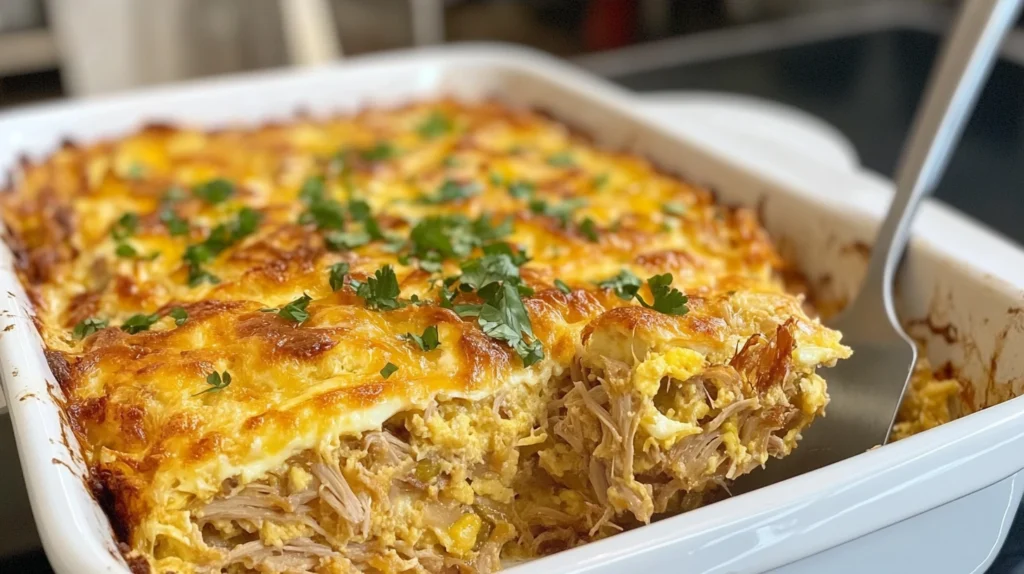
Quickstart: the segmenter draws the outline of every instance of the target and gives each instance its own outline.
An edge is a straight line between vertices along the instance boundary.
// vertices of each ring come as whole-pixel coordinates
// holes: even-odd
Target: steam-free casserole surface
[[[714,487],[788,452],[828,399],[818,368],[850,355],[837,334],[808,316],[779,279],[782,263],[751,210],[718,207],[709,193],[658,172],[640,158],[596,148],[544,115],[496,104],[438,100],[351,116],[211,132],[155,126],[119,140],[63,148],[44,161],[28,165],[2,202],[20,274],[36,307],[37,320],[95,491],[127,547],[129,562],[159,571],[308,569],[315,571],[499,568],[499,561],[545,554],[697,506]]]

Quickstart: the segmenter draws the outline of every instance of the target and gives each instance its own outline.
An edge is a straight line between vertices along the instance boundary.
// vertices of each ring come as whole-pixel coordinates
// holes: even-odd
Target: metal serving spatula
[[[864,281],[856,298],[831,326],[844,333],[843,342],[854,350],[853,356],[824,373],[831,398],[825,417],[812,423],[791,455],[739,480],[736,491],[745,491],[804,473],[864,452],[886,442],[917,355],[916,348],[899,323],[893,308],[893,278],[908,241],[911,222],[921,200],[935,188],[989,73],[1003,37],[1014,21],[1023,0],[965,0],[949,35],[931,78],[897,171],[896,190],[887,216],[878,231]]]

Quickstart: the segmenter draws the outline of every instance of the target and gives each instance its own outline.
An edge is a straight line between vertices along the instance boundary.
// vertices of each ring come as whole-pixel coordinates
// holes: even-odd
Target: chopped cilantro
[[[598,282],[598,286],[605,289],[613,289],[619,298],[627,301],[633,299],[636,295],[642,283],[640,279],[628,270],[624,269],[619,274],[609,279]]]
[[[139,255],[138,251],[131,245],[127,243],[123,242],[122,243],[118,243],[115,250],[115,254],[119,257],[124,258],[134,258]]]
[[[570,152],[560,152],[550,156],[547,160],[548,164],[554,167],[570,167],[575,166],[575,161]]]
[[[372,210],[368,203],[362,200],[356,200],[354,199],[349,201],[348,208],[352,219],[356,221],[365,221],[372,218]]]
[[[310,204],[324,199],[325,191],[325,185],[324,178],[320,176],[312,176],[305,179],[300,189],[298,197],[304,203]]]
[[[555,278],[554,283],[555,287],[561,292],[565,294],[571,294],[571,288],[565,283],[560,279]]]
[[[345,278],[351,268],[348,262],[340,262],[329,266],[329,284],[332,290],[333,291],[337,291],[343,287]]]
[[[160,319],[160,314],[154,314],[149,315],[145,314],[135,314],[127,319],[120,327],[122,330],[130,334],[134,334],[147,330]]]
[[[522,249],[514,249],[510,244],[503,242],[496,242],[482,246],[483,255],[505,255],[510,258],[514,265],[520,266],[526,263],[530,259]]]
[[[430,351],[436,349],[440,344],[437,325],[433,325],[426,328],[421,336],[413,333],[408,333],[400,338],[416,344],[422,351]]]
[[[262,217],[261,213],[247,206],[239,211],[235,220],[216,226],[202,243],[190,245],[185,250],[184,259],[189,269],[189,285],[194,287],[206,281],[212,284],[219,283],[219,278],[202,269],[202,265],[208,262],[235,243],[253,233],[256,229]]]
[[[293,321],[300,324],[309,318],[309,314],[306,309],[312,300],[307,294],[303,293],[303,295],[287,304],[279,310],[277,314],[282,318]]]
[[[78,323],[73,330],[73,335],[76,339],[81,340],[98,331],[107,327],[109,323],[107,320],[93,317],[89,317]]]
[[[218,204],[228,199],[234,192],[234,186],[232,182],[226,179],[221,178],[217,178],[199,185],[193,188],[193,194],[207,203],[213,205]]]
[[[132,235],[136,232],[139,222],[139,216],[134,213],[125,213],[112,225],[110,232],[111,236],[116,240],[122,240]]]
[[[526,199],[532,197],[536,188],[533,183],[526,181],[516,181],[509,184],[508,189],[508,193],[513,197],[520,199]]]
[[[600,190],[604,188],[607,184],[610,178],[609,174],[604,173],[594,177],[591,182],[592,185],[595,189]]]
[[[213,285],[220,283],[220,278],[206,270],[198,268],[189,267],[188,284],[191,287],[195,287],[201,284],[205,281]]]
[[[653,302],[649,304],[637,294],[637,299],[643,306],[665,314],[682,316],[688,312],[688,297],[676,289],[671,287],[673,276],[669,273],[649,277],[647,282],[653,296]]]
[[[675,216],[683,216],[687,209],[687,207],[685,204],[678,202],[668,202],[662,206],[662,212],[668,215]]]
[[[380,310],[394,310],[406,306],[403,302],[399,300],[400,290],[397,278],[393,269],[390,265],[386,265],[376,271],[373,277],[368,277],[365,282],[350,280],[351,284],[356,288],[357,295],[364,299],[365,303],[368,308]]]
[[[441,204],[469,198],[479,194],[481,190],[475,182],[460,183],[452,180],[445,180],[443,184],[437,189],[433,195],[424,195],[420,197],[419,202],[426,204]]]
[[[598,242],[599,238],[595,222],[591,218],[587,217],[579,224],[579,230],[582,235],[591,242]]]
[[[317,229],[340,230],[344,229],[344,211],[342,205],[334,199],[323,199],[309,204],[307,210],[300,215],[299,222],[303,224],[314,223],[316,224]]]
[[[324,236],[325,242],[329,250],[336,251],[350,250],[368,244],[371,240],[370,236],[364,231],[355,231],[347,232],[335,231]]]
[[[450,119],[440,112],[434,110],[416,129],[422,138],[431,139],[442,135],[450,131],[452,127],[452,123]]]
[[[175,307],[169,311],[168,315],[173,318],[177,326],[182,326],[187,320],[189,315],[187,311],[182,307]]]
[[[490,172],[488,178],[489,176],[489,181],[492,185],[496,186],[500,186],[504,183],[504,178],[500,174],[496,172]]]
[[[543,347],[532,331],[532,325],[521,296],[522,292],[531,293],[531,289],[522,285],[518,267],[507,253],[494,253],[462,263],[462,276],[456,279],[446,280],[441,292],[441,306],[453,308],[462,318],[475,317],[483,332],[492,338],[507,342],[522,359],[524,366],[531,366],[543,357]],[[474,291],[483,300],[483,304],[454,304],[455,295],[450,293],[447,288],[459,281],[459,291],[465,292]]]
[[[386,379],[390,377],[393,374],[398,371],[398,367],[389,361],[380,371],[381,376]]]
[[[566,227],[571,216],[574,211],[586,205],[586,200],[582,198],[570,198],[556,205],[549,204],[545,201],[541,199],[535,199],[530,201],[529,205],[530,211],[536,214],[553,217],[559,220],[561,226]]]
[[[159,217],[161,222],[165,224],[171,236],[187,235],[190,229],[189,224],[174,211],[171,207],[167,206],[160,211]]]
[[[379,142],[373,147],[362,151],[361,154],[362,158],[368,161],[375,162],[384,161],[392,158],[397,155],[397,149],[388,142]]]
[[[210,387],[191,396],[194,397],[207,393],[220,391],[231,384],[232,378],[229,372],[225,371],[222,374],[215,371],[207,375],[206,382]]]
[[[444,259],[461,258],[469,255],[474,248],[481,246],[487,242],[499,239],[513,232],[511,219],[505,219],[496,225],[488,216],[482,216],[474,220],[457,214],[424,218],[414,226],[410,233],[410,254],[422,262],[427,261],[439,262]]]

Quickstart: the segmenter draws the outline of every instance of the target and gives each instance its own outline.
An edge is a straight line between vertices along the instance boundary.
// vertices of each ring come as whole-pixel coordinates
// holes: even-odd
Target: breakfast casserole
[[[786,291],[781,260],[753,211],[717,205],[711,193],[659,171],[638,156],[602,149],[543,114],[491,102],[437,100],[331,118],[302,117],[285,123],[207,131],[154,124],[119,140],[64,146],[41,162],[24,161],[0,207],[59,389],[55,390],[84,457],[90,487],[106,511],[134,572],[483,572],[599,539],[706,503],[733,479],[789,453],[829,400],[820,369],[850,355],[837,333],[806,313],[803,298]]]

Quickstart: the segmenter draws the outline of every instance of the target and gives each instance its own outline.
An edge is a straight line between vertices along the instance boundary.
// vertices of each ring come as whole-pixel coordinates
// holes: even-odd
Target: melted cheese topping
[[[539,114],[494,104],[436,101],[351,116],[215,131],[153,126],[115,141],[64,147],[43,162],[28,165],[2,205],[22,277],[36,305],[38,325],[67,399],[66,409],[95,479],[114,501],[110,509],[124,539],[162,572],[206,559],[192,510],[232,486],[260,479],[302,452],[335,452],[344,438],[379,429],[397,414],[426,410],[434,401],[480,401],[514,388],[537,387],[566,376],[585,339],[588,355],[639,363],[624,381],[652,400],[665,377],[684,380],[710,366],[728,363],[745,343],[786,323],[794,342],[783,379],[795,384],[810,418],[828,402],[823,381],[812,370],[850,355],[835,333],[804,314],[800,298],[787,294],[778,275],[783,264],[752,211],[716,206],[710,193],[658,171],[642,158],[600,149]],[[528,368],[507,344],[486,334],[478,323],[438,304],[442,278],[459,274],[460,259],[449,259],[427,272],[398,247],[419,220],[441,213],[512,221],[508,241],[532,258],[521,267],[525,306],[545,357]],[[344,205],[365,200],[385,238],[349,249],[326,243],[302,191],[311,177],[323,177],[323,195]],[[595,284],[626,269],[643,279],[666,272],[689,298],[689,313],[677,317],[642,308]],[[475,414],[464,419],[410,418],[405,427],[422,431],[438,449],[491,448]],[[665,449],[699,431],[708,410],[679,399],[669,416],[651,407],[640,424]],[[218,278],[190,283],[189,248],[205,242],[220,224],[235,225],[245,207],[259,212],[259,225],[206,256],[200,270]],[[414,296],[427,303],[386,311],[369,308],[351,282],[364,283],[386,264],[394,268],[404,301]],[[482,520],[468,513],[433,534],[449,554],[460,558],[471,550]],[[521,434],[512,448],[535,449],[551,439],[528,418],[513,418]],[[509,502],[515,494],[497,479],[449,495],[471,501],[475,494]],[[272,311],[308,294],[308,318],[298,324]],[[403,336],[437,326],[439,346],[425,351]],[[272,545],[304,531],[263,525],[259,537]],[[136,314],[153,315],[149,329],[131,333],[118,327]],[[348,284],[332,290],[329,267],[348,263]],[[728,453],[742,455],[735,422],[725,422]],[[283,480],[299,491],[313,479],[297,466]],[[211,201],[209,183],[221,178],[233,191],[221,201]],[[230,384],[216,390],[206,379],[213,373],[230,373]],[[570,512],[583,499],[563,491],[557,503]],[[179,326],[170,312],[180,308],[188,315]],[[553,447],[546,455],[552,469],[559,459]],[[654,294],[644,285],[639,294],[650,302]],[[390,377],[381,373],[388,363],[398,368]],[[363,229],[349,218],[347,231]]]

